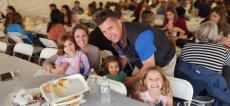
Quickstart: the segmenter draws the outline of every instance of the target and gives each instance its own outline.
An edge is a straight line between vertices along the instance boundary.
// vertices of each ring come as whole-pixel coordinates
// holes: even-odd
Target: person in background
[[[80,2],[76,0],[74,3],[74,6],[71,11],[72,11],[72,14],[80,14],[80,15],[84,13],[84,9],[81,7],[80,6]]]
[[[10,5],[11,6],[8,6],[6,11],[8,12],[6,13],[12,13],[16,12],[16,11],[14,7]]]
[[[212,9],[210,15],[201,23],[208,21],[214,21],[218,26],[218,32],[221,33],[222,36],[228,37],[228,34],[230,34],[230,26],[228,22],[227,21],[227,17],[228,15],[226,9],[223,7],[218,6]]]
[[[167,30],[169,26],[173,26],[173,31],[180,34],[181,35],[186,35],[188,33],[188,29],[186,23],[187,22],[183,19],[177,16],[176,10],[173,8],[170,8],[166,9],[166,10],[164,18],[163,27],[163,28]]]
[[[109,79],[111,79],[119,82],[123,82],[126,76],[126,75],[122,69],[121,66],[121,64],[118,57],[114,56],[111,56],[107,57],[104,61],[102,65],[104,69],[107,73],[105,76]]]
[[[218,30],[219,36],[218,38],[220,43],[221,43],[227,47],[228,48],[230,48],[230,37],[229,39],[230,35],[229,37],[230,33],[230,26],[227,21],[227,16],[228,16],[225,8],[223,7],[218,6],[214,8],[213,8],[209,16],[210,17],[208,17],[203,21],[201,22],[203,23],[207,21],[214,21],[218,26]]]
[[[71,11],[68,5],[62,5],[61,10],[64,21],[64,24],[68,26],[71,26],[72,24],[72,16]]]
[[[50,39],[56,41],[68,32],[66,32],[63,22],[64,24],[64,20],[62,15],[60,11],[61,10],[55,9],[53,11],[52,9],[50,16],[51,22],[49,22],[47,30],[48,34],[48,39]]]
[[[15,12],[12,14],[11,20],[12,19],[7,27],[7,33],[10,32],[18,32],[22,35],[26,37],[21,39],[23,40],[23,42],[34,45],[34,44],[38,44],[37,43],[33,37],[31,33],[27,32],[24,28],[22,17],[20,14],[21,13]],[[11,14],[10,12],[9,14]]]
[[[49,4],[50,11],[51,11],[55,9],[57,9],[57,8],[56,4],[52,3],[53,4]]]
[[[8,6],[6,10],[7,14],[6,12],[6,15],[4,23],[5,28],[9,27],[7,26],[12,22],[9,22],[13,20],[10,18],[12,18],[12,14],[17,11],[15,9],[13,6]]]
[[[200,41],[198,42],[192,43],[188,43],[183,47],[179,62],[177,63],[175,71],[175,77],[182,78],[187,80],[192,84],[194,91],[194,96],[192,97],[198,96],[201,91],[206,90],[208,95],[214,98],[214,101],[213,106],[223,106],[223,102],[224,103],[230,104],[230,92],[229,85],[227,85],[226,81],[222,75],[221,75],[223,68],[223,66],[230,66],[230,51],[225,48],[222,44],[218,43],[218,26],[212,21],[209,21],[202,23],[199,29],[196,33],[194,37]]]
[[[97,10],[96,6],[92,3],[90,4],[88,4],[88,12],[87,14],[90,18]]]
[[[153,12],[149,10],[144,10],[146,11],[143,11],[140,18],[140,22],[148,24],[152,27],[154,27],[154,23],[155,25],[154,21],[154,17],[155,17]],[[173,36],[173,30],[172,29],[174,28],[169,28],[168,38],[170,41],[174,46],[174,48],[176,48],[176,44],[175,40]]]
[[[89,65],[88,59],[86,55],[83,52],[79,51],[78,47],[75,42],[74,37],[70,35],[65,35],[67,36],[62,36],[58,41],[58,57],[55,62],[55,67],[50,68],[48,71],[50,71],[52,73],[59,73],[57,74],[63,73],[67,75],[80,74],[81,74],[86,77],[87,76],[88,76],[90,66]]]
[[[139,96],[139,100],[144,102],[145,103],[149,104],[151,106],[173,106],[173,102],[172,93],[170,86],[170,84],[165,74],[164,74],[162,69],[158,67],[152,67],[150,68],[149,68],[143,79],[141,81],[139,87],[139,91],[137,91],[137,93]]]
[[[99,5],[98,10],[100,10],[104,9],[104,6],[103,2],[99,2]]]
[[[196,0],[195,4],[194,2],[194,6],[197,10],[198,9],[199,12],[198,15],[199,16],[202,18],[204,18],[208,17],[209,13],[210,15],[211,8],[210,4],[206,1],[208,0]]]

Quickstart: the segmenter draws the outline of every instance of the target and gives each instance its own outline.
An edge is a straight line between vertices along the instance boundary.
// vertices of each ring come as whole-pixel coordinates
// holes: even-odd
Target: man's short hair
[[[103,9],[101,10],[100,10],[95,13],[94,12],[93,18],[94,24],[97,26],[102,24],[108,17],[114,19],[119,19],[119,16],[117,15],[112,11],[108,9]]]
[[[56,4],[52,3],[48,6],[50,7],[54,7],[56,9],[57,8]]]
[[[149,10],[146,10],[142,12],[141,19],[143,23],[145,23],[150,24],[154,19],[154,13],[153,12]]]
[[[80,4],[81,3],[77,0],[73,3],[77,4],[76,3]]]

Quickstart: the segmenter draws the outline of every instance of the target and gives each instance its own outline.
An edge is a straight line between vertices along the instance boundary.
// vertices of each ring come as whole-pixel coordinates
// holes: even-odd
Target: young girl
[[[58,58],[55,62],[55,68],[51,68],[50,72],[51,71],[53,73],[63,73],[67,75],[71,75],[80,73],[81,74],[85,76],[88,76],[89,68],[89,64],[87,56],[82,52],[77,50],[78,49],[73,37],[74,36],[62,36],[58,41]]]
[[[123,82],[124,78],[125,80],[126,74],[125,75],[124,71],[120,70],[121,68],[121,66],[119,60],[116,56],[109,56],[111,57],[107,57],[103,63],[103,65],[102,65],[105,70],[108,74],[106,74],[106,77],[113,80],[121,82]]]
[[[169,82],[166,77],[162,70],[160,68],[156,67],[151,67],[145,75],[143,79],[141,81],[140,88],[139,99],[144,102],[149,104],[151,106],[173,106],[173,102],[172,98],[171,91],[169,84]]]

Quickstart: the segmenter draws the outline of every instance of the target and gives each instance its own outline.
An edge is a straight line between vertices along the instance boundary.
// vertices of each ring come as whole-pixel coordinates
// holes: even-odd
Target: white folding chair
[[[27,39],[31,44],[33,44],[31,40],[26,36],[21,34],[22,33],[16,32],[8,32],[7,34],[10,39],[11,39],[17,43],[22,43],[23,41],[23,39]]]
[[[52,48],[44,48],[41,52],[39,58],[38,64],[40,64],[41,59],[46,59],[56,54],[57,54],[58,49]]]
[[[171,77],[167,77],[170,83],[170,86],[172,90],[173,97],[179,98],[187,101],[183,103],[186,104],[188,105],[186,106],[190,106],[191,104],[192,99],[193,95],[193,88],[191,84],[187,81],[182,79]],[[178,103],[177,105],[179,105]]]
[[[107,50],[101,50],[100,53],[100,67],[103,61],[103,59],[104,59],[110,56],[113,56],[112,52]]]
[[[29,62],[31,58],[33,53],[33,49],[34,49],[32,45],[24,43],[20,43],[16,44],[13,50],[13,54],[15,57],[15,53],[18,53],[29,56],[28,60]]]
[[[1,42],[0,40],[0,52],[1,52],[5,53],[7,49],[7,44],[5,42]]]
[[[101,50],[100,52],[100,56],[103,60],[104,59],[109,56],[113,56],[112,52],[107,50]]]
[[[55,42],[52,40],[44,38],[39,38],[39,39],[43,45],[44,45],[49,48],[57,48],[57,46],[56,42]]]
[[[120,82],[109,79],[108,78],[109,82],[110,89],[125,96],[127,95],[127,90],[124,84]]]

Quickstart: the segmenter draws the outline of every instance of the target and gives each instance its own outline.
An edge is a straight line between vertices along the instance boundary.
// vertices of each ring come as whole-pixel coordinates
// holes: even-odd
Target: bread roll
[[[58,80],[57,84],[63,87],[69,87],[70,83],[70,81],[66,79],[62,79]]]
[[[51,84],[47,83],[48,84],[45,84],[43,88],[46,93],[50,93],[51,91]]]
[[[59,96],[63,96],[68,93],[68,88],[70,85],[70,81],[66,79],[61,79],[56,82],[58,83],[54,85],[54,89],[57,95]]]

